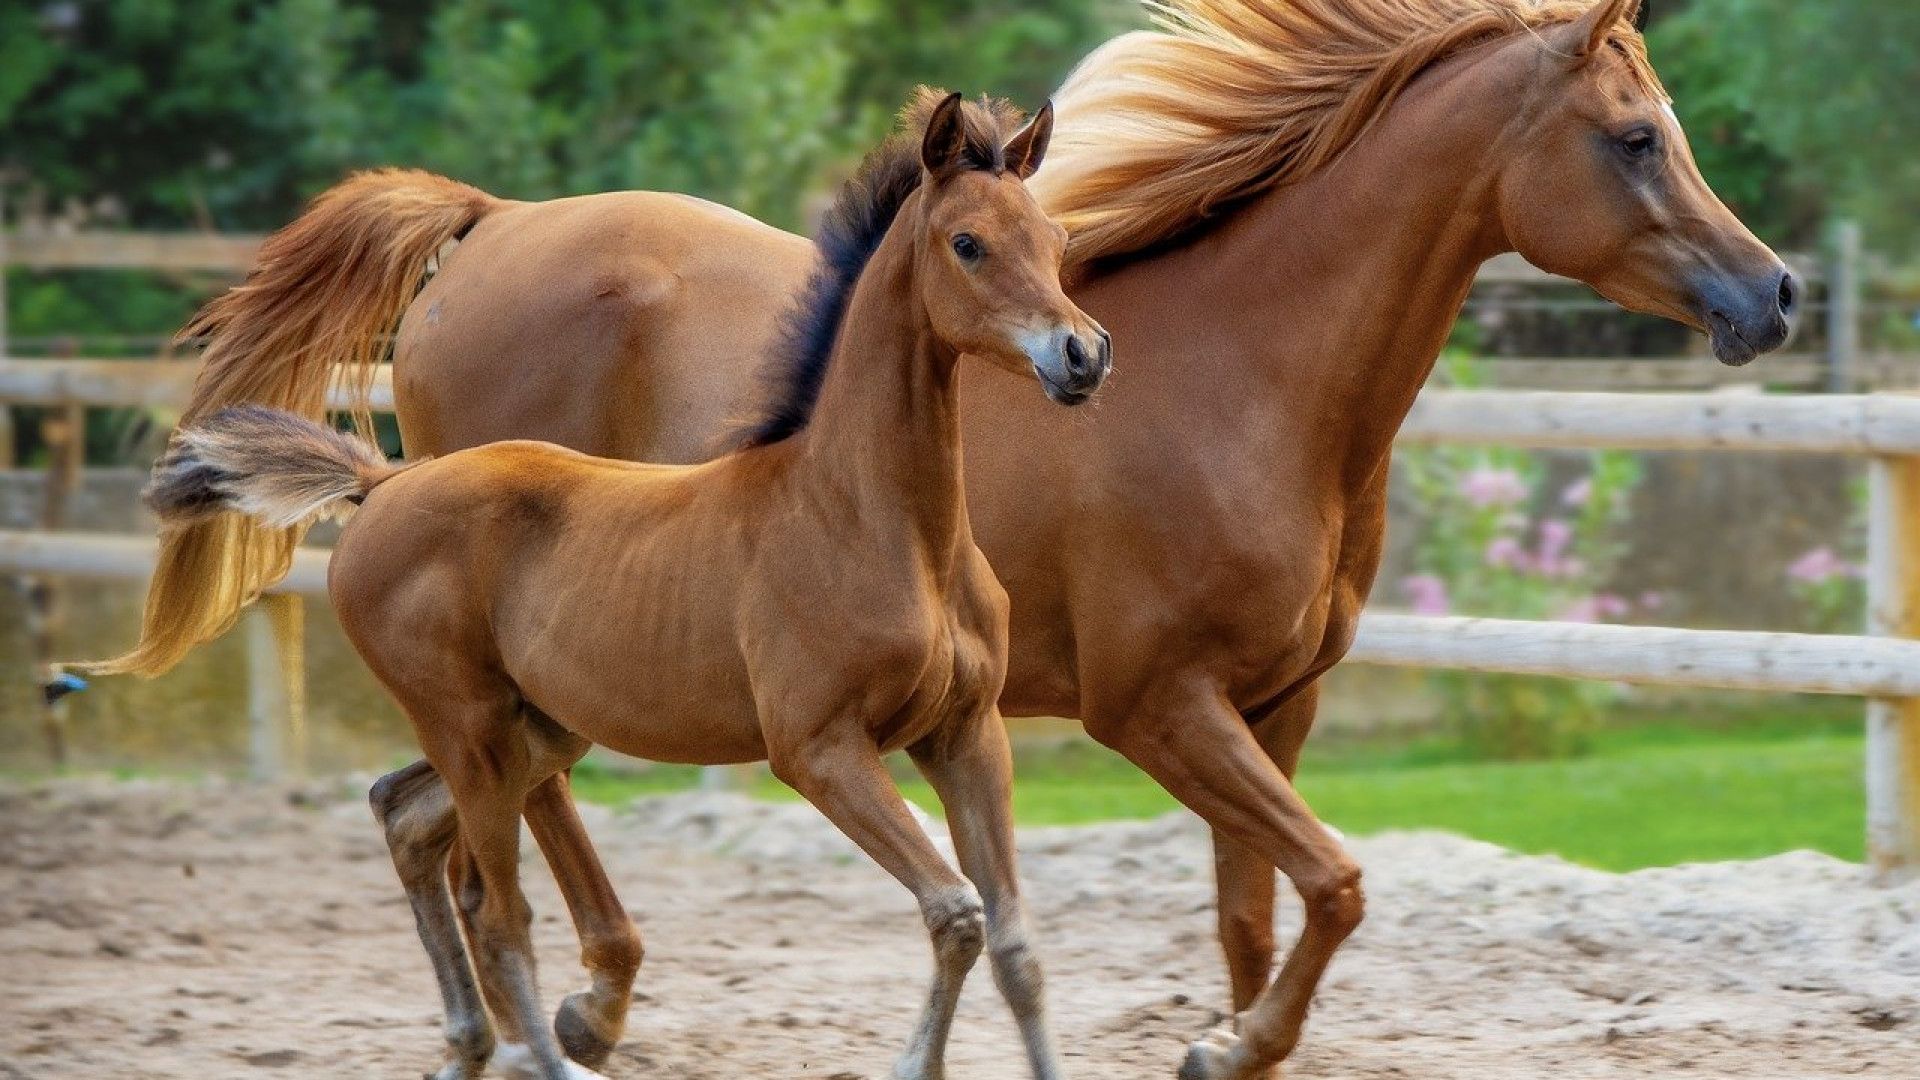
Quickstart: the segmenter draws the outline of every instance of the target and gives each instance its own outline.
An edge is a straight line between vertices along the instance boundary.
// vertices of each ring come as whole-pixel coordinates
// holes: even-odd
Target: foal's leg
[[[1181,1080],[1254,1080],[1288,1055],[1297,1044],[1312,995],[1336,949],[1361,921],[1364,909],[1359,868],[1321,824],[1252,735],[1244,718],[1228,705],[1217,689],[1195,680],[1176,690],[1161,687],[1122,709],[1112,702],[1095,703],[1084,715],[1088,731],[1132,760],[1208,823],[1286,874],[1304,899],[1305,929],[1275,980],[1239,1018],[1239,1033],[1215,1031],[1194,1045],[1180,1071]]]
[[[919,903],[932,943],[936,967],[927,1002],[910,1044],[894,1067],[895,1080],[943,1080],[946,1041],[963,982],[983,948],[982,902],[975,888],[948,866],[913,817],[883,765],[877,749],[862,733],[824,734],[782,745],[775,731],[769,730],[769,763],[777,777],[800,792],[871,857],[911,891]]]
[[[591,987],[565,998],[555,1018],[555,1031],[569,1058],[591,1067],[599,1067],[610,1055],[624,1030],[633,982],[642,962],[644,951],[640,935],[612,887],[573,804],[568,773],[562,771],[534,788],[526,801],[525,818],[555,876],[581,940],[581,961],[591,977]]]
[[[945,809],[961,868],[978,888],[985,904],[988,950],[997,984],[1018,1024],[1036,1080],[1058,1080],[1063,1075],[1048,1021],[1041,967],[1033,951],[1018,884],[1012,814],[1012,761],[1005,729],[997,708],[992,708],[982,717],[970,722],[970,728],[910,749],[913,759],[939,795]]]
[[[471,686],[456,686],[429,710],[407,701],[425,755],[445,782],[458,813],[460,843],[454,857],[456,896],[468,930],[476,974],[502,1041],[491,1061],[492,1067],[505,1075],[530,1080],[565,1080],[598,1075],[566,1061],[540,1009],[530,929],[532,913],[519,884],[520,819],[530,786],[550,775],[536,727],[522,711],[510,687],[491,695]],[[486,672],[473,672],[475,684],[486,681]]]
[[[457,841],[457,819],[447,788],[430,765],[422,760],[383,778],[372,787],[369,800],[386,836],[394,864],[413,910],[419,935],[432,965],[443,999],[449,1059],[433,1080],[473,1080],[481,1075],[494,1049],[494,1034],[480,999],[447,884],[449,850]]]

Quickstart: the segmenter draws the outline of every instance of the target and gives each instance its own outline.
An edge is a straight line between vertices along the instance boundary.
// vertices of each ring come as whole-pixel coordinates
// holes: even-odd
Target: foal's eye
[[[1650,129],[1638,129],[1622,137],[1619,142],[1622,152],[1631,159],[1643,159],[1653,154],[1658,146],[1657,135]]]
[[[972,261],[980,257],[983,253],[983,248],[971,234],[962,233],[955,236],[952,241],[953,251],[963,260]]]

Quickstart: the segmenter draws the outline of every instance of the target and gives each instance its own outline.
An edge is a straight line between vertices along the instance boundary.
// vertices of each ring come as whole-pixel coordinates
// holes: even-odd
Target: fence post
[[[1863,374],[1858,370],[1859,352],[1859,335],[1861,230],[1858,222],[1842,219],[1833,226],[1827,270],[1828,286],[1828,391],[1834,393],[1850,393],[1861,387]]]
[[[285,752],[282,729],[288,706],[285,683],[281,679],[276,643],[275,620],[268,604],[264,600],[245,613],[249,728],[250,732],[250,776],[257,781],[281,780],[285,773]]]
[[[245,615],[250,736],[250,773],[255,780],[276,781],[286,777],[290,763],[295,777],[305,776],[307,761],[306,686],[304,667],[304,604],[302,598],[287,594],[264,595]]]
[[[39,528],[53,534],[66,528],[72,496],[79,491],[85,458],[85,407],[69,404],[43,413],[40,430],[48,455]],[[28,591],[29,624],[33,630],[37,681],[45,686],[53,677],[65,615],[63,585],[54,575],[44,575],[33,579]],[[68,757],[64,730],[68,703],[63,698],[43,703],[42,724],[53,766],[63,768]]]
[[[1865,771],[1868,865],[1876,881],[1890,885],[1920,875],[1920,698],[1870,699],[1867,706]],[[1875,457],[1869,462],[1869,515],[1868,630],[1875,635],[1920,637],[1920,457]]]

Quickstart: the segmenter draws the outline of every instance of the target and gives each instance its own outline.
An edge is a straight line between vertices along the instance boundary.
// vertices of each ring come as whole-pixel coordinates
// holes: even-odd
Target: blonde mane
[[[1054,100],[1060,121],[1046,165],[1029,184],[1045,208],[1071,232],[1068,265],[1080,266],[1161,247],[1247,197],[1298,180],[1329,163],[1389,107],[1412,79],[1433,64],[1481,43],[1576,19],[1588,11],[1594,0],[1147,0],[1159,30],[1128,33],[1097,49],[1075,70]],[[1666,99],[1645,57],[1644,42],[1627,21],[1635,5],[1628,3],[1612,38],[1647,89]]]

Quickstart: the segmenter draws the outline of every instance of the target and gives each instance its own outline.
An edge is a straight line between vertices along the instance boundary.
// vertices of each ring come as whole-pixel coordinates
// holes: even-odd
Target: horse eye
[[[1621,138],[1620,143],[1622,151],[1627,157],[1637,159],[1644,158],[1652,154],[1658,146],[1656,134],[1648,130],[1637,130]]]
[[[980,245],[972,235],[967,233],[962,233],[955,236],[952,241],[953,251],[963,260],[971,261],[979,258],[983,251]]]

